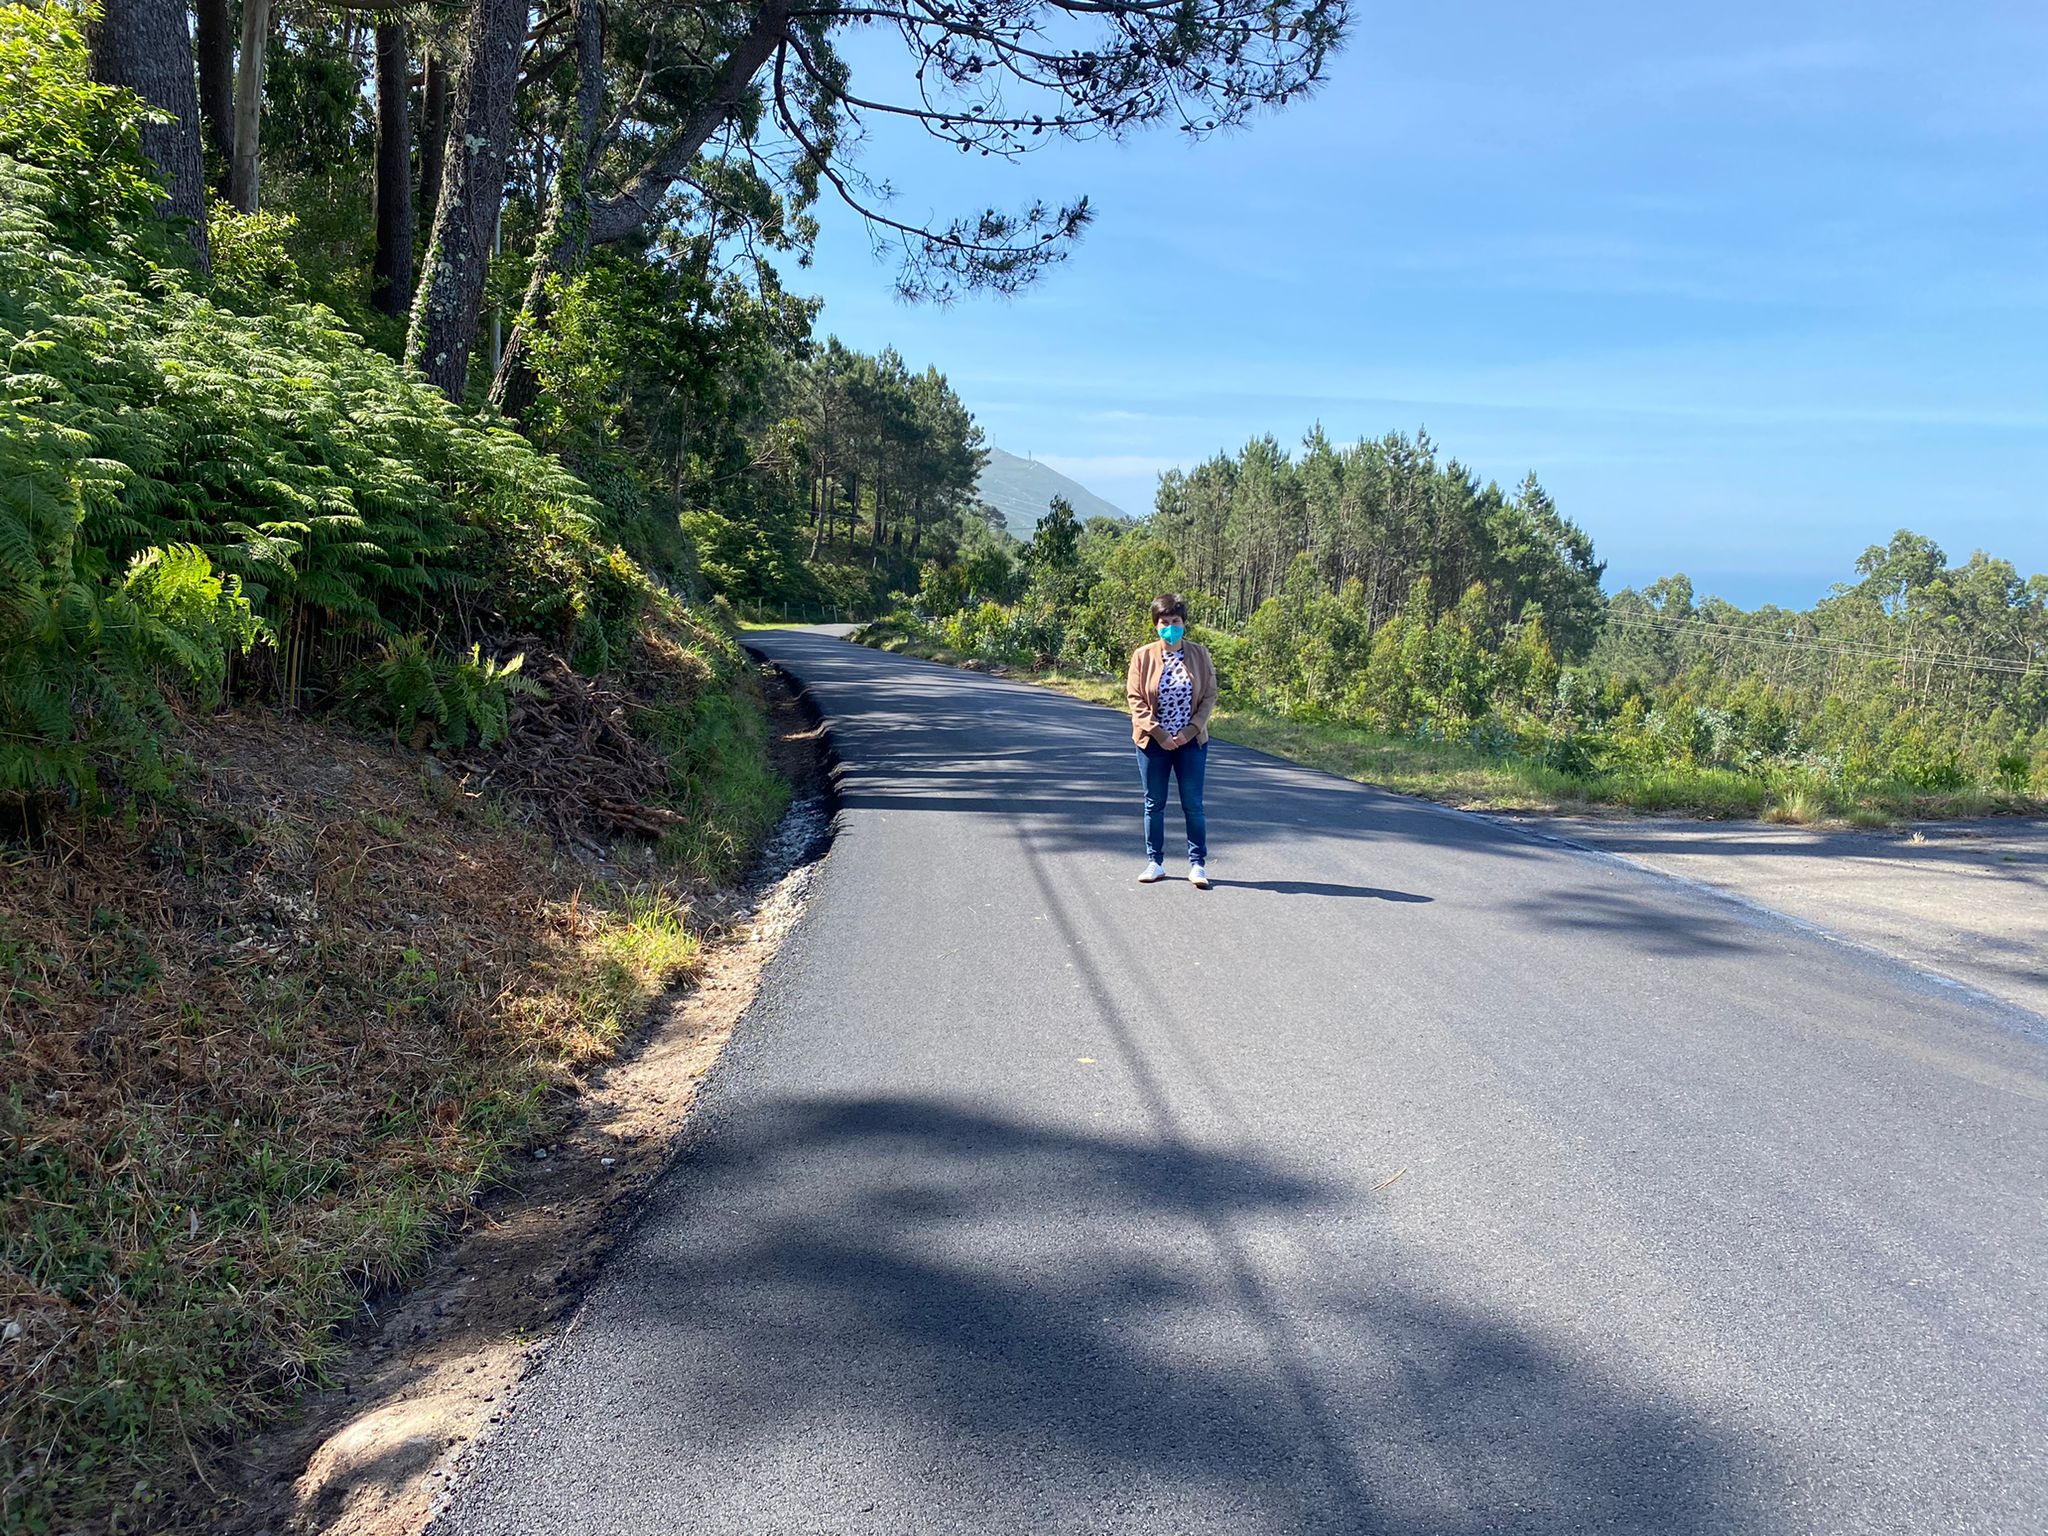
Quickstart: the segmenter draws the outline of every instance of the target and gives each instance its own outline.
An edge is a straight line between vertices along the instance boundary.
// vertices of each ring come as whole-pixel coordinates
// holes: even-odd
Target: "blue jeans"
[[[1170,775],[1178,780],[1179,796],[1187,831],[1189,863],[1206,863],[1206,823],[1203,796],[1207,743],[1193,741],[1171,751],[1151,740],[1136,749],[1137,764],[1144,791],[1143,825],[1148,861],[1163,863],[1166,799]]]

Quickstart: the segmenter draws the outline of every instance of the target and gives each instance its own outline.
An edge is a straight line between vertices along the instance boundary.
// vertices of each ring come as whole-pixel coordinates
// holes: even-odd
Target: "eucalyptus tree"
[[[260,141],[268,48],[272,32],[273,0],[242,0],[240,40],[233,86],[233,113],[227,200],[242,213],[257,212],[261,163]]]

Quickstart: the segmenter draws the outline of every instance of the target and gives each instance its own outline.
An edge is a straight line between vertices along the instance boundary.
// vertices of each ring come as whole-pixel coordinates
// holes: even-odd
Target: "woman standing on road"
[[[1176,779],[1187,832],[1190,883],[1201,890],[1209,887],[1203,795],[1209,720],[1216,703],[1216,678],[1207,648],[1186,639],[1186,608],[1180,594],[1166,594],[1154,599],[1150,611],[1157,639],[1136,649],[1127,669],[1127,695],[1144,797],[1143,821],[1147,863],[1139,879],[1143,883],[1162,881],[1166,799],[1169,777]]]

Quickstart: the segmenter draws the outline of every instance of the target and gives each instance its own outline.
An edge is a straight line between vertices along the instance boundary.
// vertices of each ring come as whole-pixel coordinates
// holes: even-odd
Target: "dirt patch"
[[[397,1536],[421,1529],[451,1484],[462,1449],[494,1421],[527,1365],[552,1344],[561,1323],[668,1164],[699,1083],[753,997],[761,974],[799,914],[830,831],[830,792],[822,729],[779,678],[773,690],[775,754],[795,799],[748,880],[696,904],[706,941],[696,985],[659,1005],[637,1041],[585,1086],[569,1125],[512,1171],[473,1214],[420,1283],[369,1311],[334,1376],[337,1384],[307,1403],[296,1423],[250,1441],[236,1461],[237,1485],[220,1525],[236,1533],[326,1532],[333,1536]]]

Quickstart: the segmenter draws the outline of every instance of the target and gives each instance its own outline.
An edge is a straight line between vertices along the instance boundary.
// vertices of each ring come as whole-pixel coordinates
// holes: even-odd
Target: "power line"
[[[2044,665],[2039,661],[1922,651],[1898,651],[1868,642],[1826,639],[1822,637],[1773,634],[1705,620],[1609,615],[1608,621],[1621,626],[1674,632],[1688,628],[1741,643],[1764,644],[1897,663],[2016,676],[2027,676]]]
[[[1626,627],[1672,631],[1689,628],[1742,643],[1768,644],[1892,662],[2019,676],[2028,675],[2042,666],[2043,662],[2000,657],[1956,656],[1941,652],[1897,651],[1869,642],[1830,640],[1822,637],[1773,634],[1712,621],[1654,616],[1642,617],[1609,615],[1609,622]]]
[[[1606,622],[1623,627],[1674,633],[1689,629],[1745,643],[1770,645],[1894,663],[1980,672],[1993,675],[2023,677],[2041,670],[2048,662],[2016,658],[1962,655],[1922,651],[1897,651],[1869,642],[1770,633],[1705,619],[1658,615],[1630,616],[1609,614]]]

